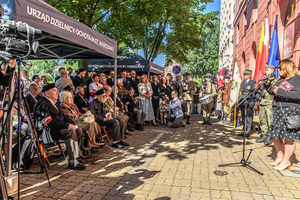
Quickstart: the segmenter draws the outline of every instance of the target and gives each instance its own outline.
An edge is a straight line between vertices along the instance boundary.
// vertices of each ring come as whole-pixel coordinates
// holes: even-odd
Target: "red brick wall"
[[[256,0],[244,0],[241,4],[240,9],[237,4],[237,9],[234,25],[234,42],[233,63],[238,62],[239,67],[241,75],[245,69],[250,69],[254,71],[255,67],[256,57],[260,38],[262,23],[260,22],[265,21],[266,16],[268,16],[269,26],[269,30],[270,34],[269,37],[271,43],[271,38],[275,21],[276,15],[278,15],[278,29],[280,53],[282,59],[283,45],[284,23],[289,0],[285,0],[278,4],[277,5],[277,0],[259,0],[258,6],[256,6]],[[300,0],[295,0],[295,20],[292,20],[288,23],[295,27],[294,35],[295,37],[294,42],[293,57],[289,59],[292,59],[299,67],[300,63]],[[246,26],[246,34],[243,33]],[[256,54],[252,53],[254,48],[255,53]],[[239,41],[237,45],[237,40]]]

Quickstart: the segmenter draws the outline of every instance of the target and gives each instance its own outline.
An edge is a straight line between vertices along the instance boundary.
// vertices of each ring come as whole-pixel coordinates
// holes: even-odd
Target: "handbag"
[[[300,126],[300,115],[293,115],[285,116],[281,103],[280,102],[281,111],[282,111],[285,122],[287,129],[291,130],[296,129],[298,129]]]
[[[91,123],[95,121],[95,118],[93,114],[89,111],[88,111],[82,115],[82,122],[87,123]]]

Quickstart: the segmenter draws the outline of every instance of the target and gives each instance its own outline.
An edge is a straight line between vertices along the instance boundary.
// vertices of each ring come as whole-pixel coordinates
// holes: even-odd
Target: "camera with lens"
[[[0,57],[7,60],[10,59],[23,57],[31,55],[38,55],[38,51],[39,43],[37,42],[33,42],[33,37],[36,35],[40,35],[42,34],[41,30],[37,29],[35,29],[32,27],[26,24],[9,20],[0,20]]]

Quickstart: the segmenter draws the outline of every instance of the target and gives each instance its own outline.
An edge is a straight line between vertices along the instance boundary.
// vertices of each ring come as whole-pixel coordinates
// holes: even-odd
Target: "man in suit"
[[[38,90],[38,86],[36,84],[32,83],[31,83],[29,87],[29,94],[26,95],[26,98],[30,112],[31,113],[33,113],[34,109],[34,108],[36,104],[41,98],[42,97],[38,95],[39,91]]]
[[[123,70],[121,74],[121,78],[123,79],[123,85],[127,91],[128,91],[131,86],[131,82],[130,78],[127,78],[127,71],[125,70]]]
[[[42,91],[44,95],[37,103],[33,113],[33,117],[36,129],[39,136],[45,134],[53,139],[54,142],[60,139],[65,141],[66,147],[69,158],[69,162],[68,169],[81,170],[85,169],[85,167],[78,158],[80,155],[80,149],[79,145],[81,140],[82,134],[82,130],[78,127],[70,123],[66,122],[62,111],[60,105],[57,101],[59,93],[57,89],[54,84],[49,84],[44,87]]]
[[[249,96],[247,100],[240,105],[241,112],[242,116],[243,126],[244,126],[243,131],[237,136],[242,136],[245,134],[247,138],[248,136],[249,138],[253,119],[253,109],[255,105],[255,99],[256,97],[254,93],[250,96]],[[240,91],[240,95],[238,100],[238,104],[244,100],[247,96],[255,90],[256,86],[256,81],[251,79],[252,74],[252,70],[245,69],[244,74],[244,79],[242,83],[241,84]],[[246,118],[245,116],[246,113]],[[244,132],[245,129],[245,133]]]
[[[142,126],[142,125],[144,122],[147,115],[147,112],[141,110],[137,108],[138,102],[138,97],[135,97],[134,93],[135,91],[133,87],[131,87],[127,95],[124,96],[123,99],[124,104],[127,106],[128,112],[134,113],[133,114],[135,117],[136,115],[137,122],[135,128],[137,130],[144,130],[144,128]]]
[[[136,71],[132,70],[134,71],[131,71],[131,87],[133,87],[135,91],[134,93],[136,97],[137,95],[138,97],[139,93],[138,89],[139,79],[137,77]]]
[[[212,82],[211,84],[211,74],[206,74],[205,78],[205,82],[201,85],[200,90],[199,98],[201,98],[205,96],[210,95],[212,98],[212,100],[214,96],[217,95],[215,84],[214,86]],[[210,118],[212,110],[213,105],[213,101],[212,101],[207,104],[202,104],[203,112],[203,125],[206,124],[212,125]]]
[[[110,78],[107,79],[107,83],[110,87],[114,86],[114,71],[110,71]]]
[[[185,79],[182,83],[181,91],[180,93],[182,94],[182,98],[186,101],[187,105],[187,112],[186,114],[187,124],[190,124],[190,118],[191,114],[192,106],[194,95],[197,90],[196,86],[194,81],[191,80],[191,75],[188,71],[186,74],[185,72]]]

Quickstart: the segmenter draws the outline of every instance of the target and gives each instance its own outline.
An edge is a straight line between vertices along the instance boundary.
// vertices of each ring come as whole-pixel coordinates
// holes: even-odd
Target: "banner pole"
[[[236,128],[236,108],[234,111],[234,128]]]

